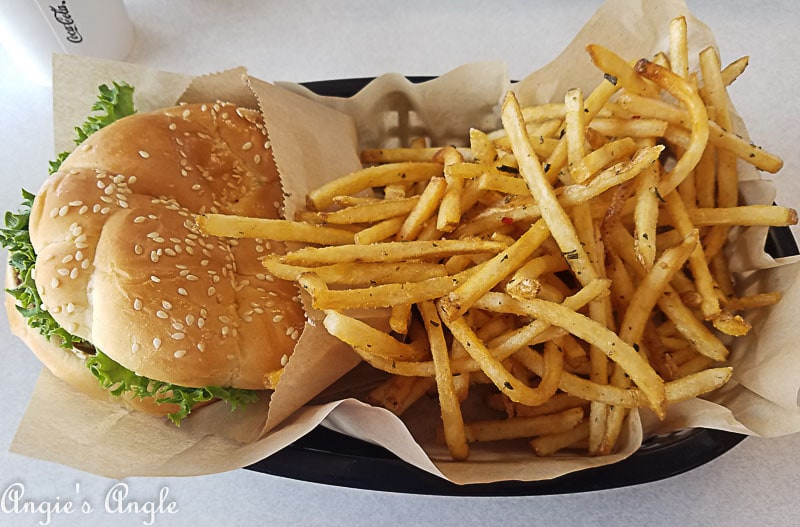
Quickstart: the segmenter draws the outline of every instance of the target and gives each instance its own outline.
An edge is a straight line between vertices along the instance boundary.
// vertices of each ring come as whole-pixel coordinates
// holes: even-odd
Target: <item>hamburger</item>
[[[206,212],[269,218],[279,218],[282,198],[279,179],[261,113],[223,102],[183,105],[148,113],[135,113],[131,87],[121,84],[102,88],[95,113],[78,131],[77,148],[53,162],[50,175],[35,195],[23,191],[24,202],[18,213],[7,213],[1,242],[9,251],[6,304],[11,327],[50,371],[79,390],[95,397],[114,398],[136,409],[169,416],[176,424],[198,405],[223,398],[234,408],[257,399],[257,391],[272,388],[278,373],[294,349],[305,319],[294,285],[268,275],[259,261],[264,255],[284,252],[280,243],[271,240],[229,239],[205,235],[196,228],[195,217]]]

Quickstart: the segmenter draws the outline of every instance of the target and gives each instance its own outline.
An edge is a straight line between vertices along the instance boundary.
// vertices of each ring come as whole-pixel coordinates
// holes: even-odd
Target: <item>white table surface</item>
[[[508,61],[511,77],[521,77],[552,59],[600,5],[600,0],[520,2],[459,1],[435,2],[303,1],[237,2],[128,0],[127,5],[139,37],[128,60],[162,69],[197,74],[243,64],[263,79],[301,81],[367,76],[393,71],[414,75],[437,75],[465,62],[500,59]],[[188,478],[133,478],[126,481],[132,499],[154,500],[165,487],[178,512],[156,516],[155,525],[245,525],[247,521],[276,525],[500,524],[603,525],[796,525],[799,521],[800,435],[772,439],[748,439],[727,454],[699,468],[670,479],[634,487],[575,495],[516,498],[450,498],[400,495],[317,485],[239,470],[212,476]],[[733,99],[749,126],[752,138],[784,157],[786,166],[777,179],[780,203],[797,207],[800,185],[795,174],[800,164],[797,94],[800,2],[689,1],[691,10],[714,29],[725,63],[748,53],[751,67],[730,89]],[[40,370],[39,362],[8,331],[4,312],[0,318],[0,493],[15,483],[24,483],[27,498],[51,502],[86,499],[96,506],[91,514],[53,514],[50,525],[142,525],[149,516],[103,512],[103,499],[115,481],[7,452]],[[20,184],[35,191],[46,175],[47,161],[53,157],[51,89],[33,84],[16,68],[5,50],[0,49],[0,210],[16,209]],[[47,520],[44,514],[0,512],[1,525],[36,525]]]

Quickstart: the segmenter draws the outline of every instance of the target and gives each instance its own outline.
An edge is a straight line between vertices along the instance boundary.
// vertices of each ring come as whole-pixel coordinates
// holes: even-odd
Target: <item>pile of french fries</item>
[[[724,335],[742,336],[750,329],[740,312],[778,302],[776,291],[737,298],[724,251],[731,227],[739,225],[782,226],[797,223],[795,210],[777,206],[738,205],[737,160],[745,161],[766,172],[777,172],[782,160],[734,134],[726,87],[745,69],[746,57],[723,68],[713,47],[699,53],[700,74],[689,72],[686,19],[671,21],[669,51],[633,63],[598,45],[587,48],[602,81],[589,95],[570,89],[562,102],[521,108],[512,91],[502,103],[502,130],[469,130],[469,147],[429,146],[423,137],[402,148],[362,151],[364,168],[323,185],[307,195],[307,208],[293,220],[266,220],[208,214],[197,219],[205,234],[304,242],[305,248],[264,258],[263,265],[275,277],[296,282],[309,296],[313,307],[324,312],[324,326],[371,365],[392,375],[370,393],[370,401],[400,414],[427,394],[437,394],[441,412],[441,438],[455,460],[468,459],[470,443],[525,438],[538,456],[575,448],[594,456],[612,452],[630,408],[644,407],[663,418],[670,403],[702,395],[722,386],[731,376]],[[466,422],[461,408],[471,393],[478,393],[494,418]],[[384,309],[390,330],[379,329],[353,316],[353,309]]]

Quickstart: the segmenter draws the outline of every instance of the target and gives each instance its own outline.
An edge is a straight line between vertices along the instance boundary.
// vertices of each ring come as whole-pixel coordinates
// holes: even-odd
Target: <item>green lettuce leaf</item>
[[[76,133],[75,144],[79,145],[93,133],[121,118],[132,115],[136,113],[133,98],[134,89],[126,83],[118,83],[114,82],[112,87],[103,84],[99,88],[98,99],[91,108],[96,114],[90,115],[82,126],[75,128]],[[50,162],[49,174],[57,171],[70,152],[66,151],[60,153],[55,160]]]
[[[85,340],[68,332],[57,323],[50,313],[42,308],[42,302],[33,279],[36,256],[28,231],[31,209],[35,195],[22,189],[23,202],[16,213],[10,211],[5,214],[5,228],[0,229],[0,245],[9,250],[9,262],[16,272],[20,282],[18,286],[6,290],[16,299],[17,308],[31,327],[39,331],[42,336],[68,349],[76,348],[90,354],[86,364],[102,386],[116,396],[130,392],[140,398],[153,397],[158,404],[169,403],[179,405],[179,410],[167,416],[177,425],[190,413],[196,404],[216,398],[226,401],[234,410],[258,399],[256,391],[213,386],[201,388],[184,387],[140,376],[111,359]],[[81,144],[89,135],[121,118],[136,113],[133,103],[133,88],[125,83],[113,83],[113,87],[100,86],[98,100],[91,109],[98,114],[90,116],[84,125],[76,128],[76,145]],[[55,160],[50,162],[50,174],[56,172],[70,152],[62,152]]]
[[[248,390],[212,386],[200,388],[189,388],[147,378],[138,375],[117,363],[98,350],[95,354],[87,359],[87,365],[92,373],[97,377],[102,387],[116,396],[129,392],[140,398],[152,397],[158,404],[175,404],[179,406],[179,410],[168,415],[171,421],[177,425],[188,415],[196,404],[216,398],[226,401],[231,407],[232,411],[249,403],[255,402],[258,397],[254,391]]]

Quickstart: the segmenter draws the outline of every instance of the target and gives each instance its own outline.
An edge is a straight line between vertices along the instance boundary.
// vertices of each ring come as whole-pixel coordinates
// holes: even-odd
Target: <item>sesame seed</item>
[[[210,286],[207,291],[208,296],[211,297],[216,293],[216,291],[215,287],[211,286]]]
[[[162,307],[166,310],[168,310],[172,308],[173,306],[169,301],[163,300],[162,301]]]
[[[98,204],[94,204],[96,205],[93,205],[93,213],[97,213],[100,211],[101,207],[102,206]]]
[[[169,127],[168,125],[169,130],[174,131],[178,128],[177,127],[175,123],[170,123]]]
[[[296,329],[294,329],[291,335],[291,337],[293,340],[297,340],[298,339],[300,334],[298,330]]]
[[[97,188],[102,189],[104,189],[106,185],[104,181],[100,180],[97,180],[96,184]]]
[[[135,254],[139,255],[143,254],[143,249],[141,245],[137,244],[134,245],[134,250]]]
[[[131,347],[132,352],[136,353],[137,352],[139,351],[140,347],[140,345],[136,342],[134,342]]]
[[[182,349],[175,351],[174,354],[173,354],[175,358],[179,359],[185,356],[187,350]]]
[[[109,196],[115,192],[115,188],[114,185],[108,185],[104,190],[104,194],[108,196]]]
[[[49,213],[50,218],[54,218],[58,215],[59,211],[60,210],[56,207],[51,210],[50,215]]]
[[[141,310],[143,306],[141,299],[137,298],[134,301],[133,306],[136,311]]]
[[[69,269],[63,268],[61,268],[57,270],[58,274],[65,277],[70,273]]]
[[[282,321],[284,318],[284,316],[279,314],[273,317],[272,320],[274,323],[278,323]]]
[[[292,327],[288,327],[285,332],[286,337],[287,336],[291,335],[294,330]]]
[[[177,253],[173,249],[169,248],[167,248],[163,251],[169,256],[176,256]]]
[[[286,365],[288,362],[288,356],[285,354],[283,354],[280,360],[281,366],[286,366]]]
[[[88,210],[88,206],[84,205],[80,207],[79,211],[78,211],[80,215],[84,215]]]
[[[248,141],[242,145],[242,150],[245,151],[250,150],[252,147],[253,146],[251,142]]]
[[[261,160],[261,156],[259,154],[255,154],[253,159],[255,164],[260,164]]]
[[[74,259],[73,255],[68,254],[62,258],[61,262],[65,264],[70,262]]]
[[[229,326],[224,326],[221,328],[221,332],[222,336],[226,336],[230,333],[230,329]]]
[[[156,313],[157,318],[166,319],[170,316],[167,313],[161,310],[158,310]]]
[[[88,243],[78,242],[74,244],[77,249],[84,249],[88,248]]]
[[[81,268],[84,269],[88,269],[90,263],[89,260],[83,260],[81,263]]]
[[[160,278],[154,275],[151,275],[150,278],[151,281],[155,283],[159,283],[161,281]]]
[[[55,278],[54,277],[51,281],[51,287],[54,288],[58,288],[60,284],[59,280]]]
[[[76,267],[70,271],[69,275],[72,280],[76,279],[78,275],[78,268]]]
[[[132,175],[128,178],[128,184],[130,185],[134,184],[137,180],[136,176]]]
[[[151,156],[150,155],[148,152],[141,150],[139,150],[139,154],[143,159],[147,159]]]
[[[196,281],[200,279],[197,276],[189,274],[189,275],[186,276],[186,279],[189,281]]]
[[[206,350],[206,346],[205,342],[201,342],[198,342],[196,346],[197,348],[200,352],[204,352]]]
[[[187,119],[191,114],[190,110],[189,109],[185,109],[182,113],[182,117],[185,119]]]
[[[144,222],[147,219],[143,216],[136,216],[138,217],[134,218],[133,222],[137,224]]]
[[[162,342],[160,338],[156,337],[157,338],[154,338],[152,342],[153,346],[156,350],[160,349],[161,345]]]
[[[65,205],[61,207],[58,212],[58,215],[62,217],[66,215],[68,213],[69,207],[66,205]]]
[[[77,250],[75,254],[75,259],[76,261],[80,261],[83,260],[84,256],[81,250]]]
[[[230,317],[224,315],[220,315],[219,317],[218,315],[218,320],[223,323],[226,324],[230,323],[231,321]]]
[[[71,302],[70,302],[66,305],[66,309],[67,313],[72,313],[75,311],[75,307],[73,303]]]
[[[188,314],[185,318],[186,324],[190,326],[194,323],[195,319],[194,315]]]
[[[181,287],[180,286],[177,290],[178,294],[182,295],[183,296],[188,296],[188,294],[187,290]]]
[[[178,332],[171,334],[171,338],[175,340],[181,340],[185,338],[185,333],[181,332]]]
[[[101,214],[105,215],[109,213],[110,212],[110,208],[108,207],[103,207],[100,211]]]
[[[205,323],[205,319],[204,318],[200,318],[197,320],[197,324],[198,328],[202,329],[204,327]]]
[[[264,143],[264,149],[268,150],[269,149],[271,148],[271,144],[269,140]]]

